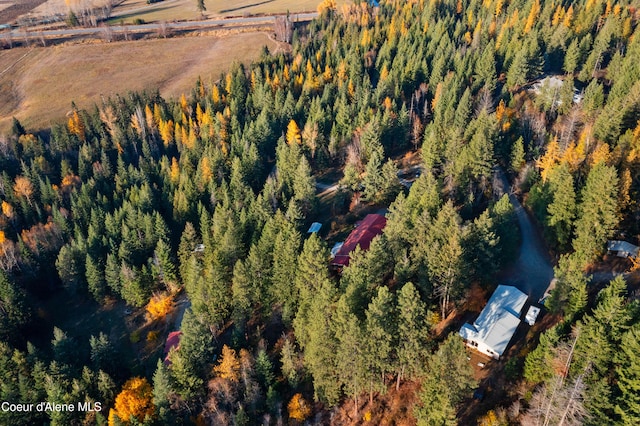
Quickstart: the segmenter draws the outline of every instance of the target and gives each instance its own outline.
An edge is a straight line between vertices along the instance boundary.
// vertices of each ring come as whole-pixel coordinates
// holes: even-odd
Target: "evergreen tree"
[[[172,367],[172,376],[175,381],[175,388],[178,393],[186,399],[190,400],[201,394],[204,390],[204,384],[205,370],[208,363],[212,360],[215,347],[212,334],[208,326],[201,321],[194,313],[191,309],[186,309],[182,322],[179,349],[171,355]]]
[[[575,217],[576,203],[573,177],[570,172],[567,164],[564,163],[552,169],[548,176],[548,182],[553,201],[547,206],[548,218],[548,226],[553,229],[553,235],[561,247],[566,247],[571,237],[573,225],[573,221]]]
[[[159,358],[153,378],[153,403],[157,410],[159,419],[163,422],[167,423],[171,421],[172,417],[170,409],[170,399],[173,391],[170,373],[169,371],[160,358]]]
[[[98,262],[96,262],[90,254],[86,254],[85,271],[88,289],[89,291],[96,301],[101,302],[105,296],[107,285],[104,274],[104,272]]]
[[[0,269],[0,336],[3,341],[8,341],[13,339],[19,335],[20,328],[28,322],[30,318],[30,309],[25,294],[10,278],[4,271]]]
[[[463,256],[461,221],[452,203],[448,202],[442,208],[432,225],[429,232],[429,241],[430,251],[427,256],[429,277],[435,288],[435,293],[439,299],[442,318],[446,317],[451,302],[456,301],[462,291],[462,284],[467,271]]]
[[[457,405],[462,399],[475,385],[472,368],[468,361],[463,343],[459,336],[453,334],[442,343],[439,349],[430,359],[428,363],[428,370],[424,378],[419,395],[421,404],[414,412],[419,425],[457,425],[455,415]]]
[[[521,170],[525,163],[525,159],[524,142],[522,137],[519,137],[514,143],[512,147],[510,159],[510,168],[513,173],[518,174]]]
[[[402,288],[397,296],[398,330],[397,346],[396,351],[398,360],[397,371],[397,388],[399,387],[400,381],[404,376],[413,377],[419,375],[422,371],[426,356],[429,351],[430,342],[429,329],[426,320],[426,306],[421,300],[419,293],[412,283],[407,283]]]
[[[602,252],[607,239],[612,233],[619,221],[617,211],[617,194],[618,178],[615,168],[607,166],[603,161],[593,167],[588,176],[587,181],[581,193],[582,202],[579,207],[579,217],[575,224],[576,230],[576,237],[573,241],[573,248],[585,266]]]
[[[364,348],[364,359],[367,367],[366,369],[369,382],[370,402],[374,391],[384,393],[386,389],[386,374],[395,367],[393,348],[397,346],[396,338],[397,334],[395,318],[397,318],[395,310],[396,306],[393,296],[386,286],[380,286],[376,296],[370,303],[366,313]]]
[[[627,425],[632,425],[640,423],[640,327],[636,324],[629,329],[622,337],[619,351],[615,356],[617,366],[615,371],[616,375],[617,398],[615,404],[615,413],[619,420],[620,424]]]

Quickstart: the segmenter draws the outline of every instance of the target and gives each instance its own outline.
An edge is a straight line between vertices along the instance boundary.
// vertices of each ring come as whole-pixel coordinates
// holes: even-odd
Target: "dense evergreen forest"
[[[604,255],[607,239],[624,234],[631,240],[639,234],[640,146],[640,16],[632,1],[448,0],[381,1],[375,9],[365,3],[339,9],[324,0],[319,18],[294,30],[291,53],[265,54],[250,66],[237,65],[217,82],[196,82],[191,94],[172,101],[154,93],[132,93],[109,99],[89,110],[74,109],[50,129],[32,133],[15,120],[11,133],[0,138],[0,400],[15,402],[101,402],[103,411],[0,412],[0,423],[13,425],[146,424],[325,424],[401,422],[428,425],[458,424],[462,401],[469,401],[477,384],[457,329],[437,327],[451,314],[468,309],[473,288],[489,293],[497,286],[496,274],[511,262],[519,244],[514,212],[507,196],[494,196],[494,170],[503,169],[536,218],[556,259],[556,285],[546,305],[553,326],[505,361],[509,383],[505,399],[464,421],[486,425],[533,424],[640,425],[640,314],[637,291],[630,291],[622,276],[606,284],[590,283],[589,268]],[[165,364],[158,355],[144,359],[125,349],[140,341],[161,347],[173,324],[122,338],[107,328],[83,341],[51,323],[42,306],[59,295],[99,309],[125,303],[159,325],[177,298],[187,296],[190,304],[181,322],[181,340]],[[329,269],[329,247],[325,238],[305,233],[311,221],[335,217],[335,235],[348,230],[368,209],[387,208],[387,226],[367,251],[357,250],[341,273]],[[409,151],[420,154],[423,170],[409,190],[400,185],[396,159]],[[343,176],[329,205],[316,197],[316,177],[330,170]],[[546,75],[556,75],[562,84],[543,84],[534,92],[530,83]]]

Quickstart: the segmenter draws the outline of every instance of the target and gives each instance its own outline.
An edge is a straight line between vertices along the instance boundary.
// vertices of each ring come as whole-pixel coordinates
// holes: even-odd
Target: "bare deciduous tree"
[[[292,39],[293,31],[293,24],[289,18],[289,16],[277,16],[275,22],[274,27],[275,31],[276,39],[283,42],[287,43],[291,43]]]
[[[109,43],[113,41],[113,30],[110,26],[106,24],[102,24],[101,27],[102,31],[101,33],[103,40]]]

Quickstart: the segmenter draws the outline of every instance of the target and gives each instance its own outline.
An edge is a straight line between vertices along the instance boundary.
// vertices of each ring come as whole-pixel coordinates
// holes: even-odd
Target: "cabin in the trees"
[[[499,285],[480,314],[473,324],[465,323],[459,333],[465,341],[468,346],[477,350],[482,353],[494,358],[499,359],[505,351],[519,324],[523,308],[527,300],[527,295],[512,286]]]
[[[169,357],[171,349],[175,347],[178,348],[179,346],[180,340],[182,333],[181,331],[174,331],[169,334],[166,341],[164,351],[164,365],[170,365],[171,363],[170,357]]]
[[[611,240],[607,242],[607,248],[608,252],[616,255],[616,256],[625,258],[632,257],[637,257],[640,250],[640,248],[628,242],[624,241],[615,240]]]
[[[335,267],[341,267],[348,266],[350,261],[350,254],[358,245],[362,250],[366,250],[370,247],[371,242],[376,236],[381,234],[386,224],[386,219],[383,215],[377,214],[369,214],[363,219],[349,235],[344,242],[335,253],[331,265]]]

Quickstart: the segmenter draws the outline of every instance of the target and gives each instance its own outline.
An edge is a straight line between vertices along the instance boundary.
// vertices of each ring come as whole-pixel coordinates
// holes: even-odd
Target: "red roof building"
[[[170,365],[171,363],[169,356],[171,349],[175,347],[179,347],[180,339],[182,332],[180,331],[174,331],[169,334],[166,341],[164,351],[164,365]]]
[[[350,254],[358,245],[363,251],[368,250],[373,238],[381,234],[386,224],[386,219],[383,215],[377,214],[370,214],[365,217],[349,235],[344,243],[336,253],[331,265],[340,267],[349,265],[350,258]]]

